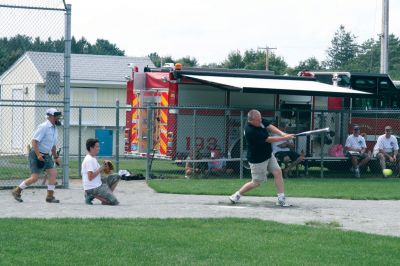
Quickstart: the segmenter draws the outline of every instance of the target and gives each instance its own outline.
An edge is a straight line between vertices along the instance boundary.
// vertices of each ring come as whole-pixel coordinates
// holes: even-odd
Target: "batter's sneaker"
[[[286,201],[285,196],[280,196],[282,197],[278,197],[278,200],[277,205],[282,206],[280,207],[285,207],[286,203]]]
[[[237,203],[240,199],[240,195],[239,192],[236,192],[229,197],[229,198],[232,204],[233,204]]]

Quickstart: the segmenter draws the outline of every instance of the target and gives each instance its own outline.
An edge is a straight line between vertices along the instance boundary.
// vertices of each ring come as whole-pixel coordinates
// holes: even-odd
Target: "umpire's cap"
[[[61,116],[62,114],[63,113],[59,111],[55,108],[50,108],[46,110],[46,115],[49,116]]]

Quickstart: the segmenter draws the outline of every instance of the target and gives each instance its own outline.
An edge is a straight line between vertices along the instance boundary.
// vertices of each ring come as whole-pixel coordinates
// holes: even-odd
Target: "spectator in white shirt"
[[[352,167],[353,172],[354,170],[355,177],[360,177],[360,168],[367,165],[371,158],[367,151],[366,141],[365,141],[364,137],[360,135],[360,127],[357,125],[353,125],[353,134],[349,135],[347,139],[345,144],[346,156],[351,159]]]
[[[386,162],[389,162],[395,165],[395,170],[397,173],[400,168],[400,160],[398,152],[399,149],[398,142],[395,136],[391,135],[392,134],[392,130],[391,126],[385,126],[385,134],[378,137],[377,142],[374,148],[374,156],[376,156],[379,161],[382,171],[386,168]]]

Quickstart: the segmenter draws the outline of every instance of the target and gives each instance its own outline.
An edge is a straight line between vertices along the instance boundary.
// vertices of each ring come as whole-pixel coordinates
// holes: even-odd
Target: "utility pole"
[[[269,51],[272,50],[276,49],[278,48],[273,48],[268,46],[267,44],[265,47],[258,47],[257,49],[261,50],[265,50],[266,58],[266,64],[265,62],[266,67],[266,71],[269,71]]]
[[[389,25],[389,0],[382,0],[382,33],[380,34],[381,44],[381,48],[380,69],[380,73],[385,74],[387,74],[389,66],[388,61],[388,49],[389,29],[388,31]]]

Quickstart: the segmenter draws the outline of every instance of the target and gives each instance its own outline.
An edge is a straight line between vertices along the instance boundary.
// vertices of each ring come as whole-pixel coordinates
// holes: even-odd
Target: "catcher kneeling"
[[[105,160],[101,166],[98,162],[96,156],[100,150],[99,141],[100,140],[91,138],[87,140],[86,144],[86,148],[88,152],[82,163],[82,178],[83,186],[85,193],[85,203],[91,205],[93,200],[96,199],[100,200],[103,205],[118,205],[119,203],[113,193],[121,177],[117,174],[112,174],[113,166],[111,161]],[[105,176],[102,178],[101,176],[102,172]]]

